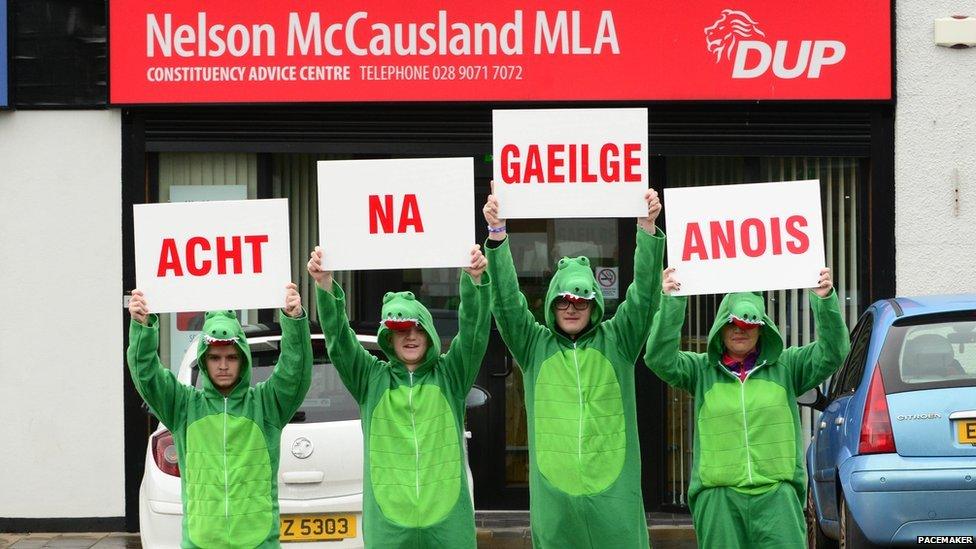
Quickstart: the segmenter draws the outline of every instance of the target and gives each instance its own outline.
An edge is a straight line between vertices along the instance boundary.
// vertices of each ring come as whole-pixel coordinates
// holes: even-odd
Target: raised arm
[[[157,418],[171,430],[176,428],[179,420],[185,416],[186,405],[192,388],[180,383],[169,369],[162,364],[157,354],[159,338],[158,316],[150,313],[143,292],[134,289],[129,304],[131,318],[129,332],[129,345],[126,352],[128,368],[135,387]]]
[[[490,326],[491,287],[489,275],[484,272],[488,263],[478,245],[472,249],[471,265],[462,271],[459,285],[460,303],[458,311],[459,329],[444,357],[445,372],[452,386],[455,395],[464,398],[478,375],[488,343]]]
[[[644,356],[645,363],[657,376],[670,385],[683,389],[694,394],[699,370],[707,360],[707,354],[680,351],[681,330],[684,323],[687,298],[668,295],[671,290],[677,288],[677,284],[670,275],[674,269],[668,269],[665,273],[663,286],[665,291],[660,298],[660,306],[654,316]]]
[[[321,248],[317,247],[312,253],[307,270],[316,282],[316,294],[318,315],[326,343],[329,357],[344,384],[354,398],[361,404],[366,395],[370,376],[380,361],[366,350],[359,342],[350,326],[346,313],[345,297],[342,288],[333,279],[332,273],[321,269]]]
[[[278,426],[285,426],[303,403],[311,382],[312,354],[308,317],[301,304],[301,298],[294,283],[289,283],[286,292],[286,307],[278,314],[282,332],[279,358],[271,376],[257,387],[267,406],[278,413]]]
[[[491,287],[492,301],[491,308],[500,334],[522,370],[531,363],[530,352],[533,348],[536,340],[546,329],[536,321],[529,308],[525,297],[520,290],[517,273],[514,264],[506,231],[505,220],[498,218],[498,201],[492,194],[482,210],[489,227],[489,235],[486,248],[489,275],[492,282]]]
[[[839,301],[833,288],[830,269],[822,269],[818,286],[809,293],[809,301],[813,312],[816,336],[815,342],[799,347],[791,347],[783,351],[782,361],[791,369],[795,394],[799,395],[818,385],[835,372],[844,362],[850,349],[850,335],[839,306]]]

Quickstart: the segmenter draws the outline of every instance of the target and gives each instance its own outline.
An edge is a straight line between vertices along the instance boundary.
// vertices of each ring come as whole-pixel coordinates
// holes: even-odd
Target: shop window
[[[667,157],[665,187],[677,187],[817,179],[821,182],[822,207],[827,267],[832,269],[835,288],[848,326],[853,327],[863,306],[864,271],[860,268],[859,251],[864,249],[864,236],[860,230],[862,205],[862,190],[866,184],[867,159],[835,157],[821,158],[803,157],[748,158],[738,157]],[[662,504],[682,507],[687,505],[686,497],[692,464],[694,425],[694,400],[688,393],[668,386],[666,403],[665,486]],[[803,345],[814,340],[813,319],[805,290],[765,291],[767,312],[784,338],[786,346]],[[691,296],[688,303],[682,339],[682,349],[694,352],[705,352],[708,333],[723,295]],[[811,426],[816,419],[809,408],[800,408],[804,433],[812,433]]]
[[[11,100],[14,106],[22,108],[65,107],[104,107],[108,100],[106,3],[102,1],[27,0],[11,0],[9,7],[12,24],[10,31]]]

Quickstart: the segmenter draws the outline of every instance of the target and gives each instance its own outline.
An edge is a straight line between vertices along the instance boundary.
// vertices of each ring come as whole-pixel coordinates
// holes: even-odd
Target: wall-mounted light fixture
[[[934,24],[934,41],[936,45],[953,48],[966,48],[976,46],[976,17],[968,16],[954,15],[954,16],[935,19]]]

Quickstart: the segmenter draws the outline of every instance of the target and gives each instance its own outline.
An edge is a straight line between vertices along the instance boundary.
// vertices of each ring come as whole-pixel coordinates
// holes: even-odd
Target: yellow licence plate
[[[976,445],[976,420],[971,420],[967,421],[959,421],[957,429],[958,441],[963,444],[972,444]]]
[[[320,515],[287,515],[281,517],[280,534],[279,538],[281,542],[296,541],[318,541],[339,540],[356,537],[356,519],[354,514],[322,514]]]

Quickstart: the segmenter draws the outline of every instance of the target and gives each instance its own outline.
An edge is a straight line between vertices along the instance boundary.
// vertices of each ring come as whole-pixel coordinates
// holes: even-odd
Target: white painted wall
[[[933,19],[957,14],[976,15],[976,5],[948,0],[898,0],[896,5],[897,91],[895,166],[896,202],[896,283],[898,295],[976,292],[976,48],[958,50],[935,46],[933,38]],[[955,210],[955,171],[959,175],[959,209]]]
[[[35,518],[117,517],[124,516],[123,386],[121,196],[121,120],[119,111],[45,111],[41,112],[0,112],[0,359],[0,518]]]

